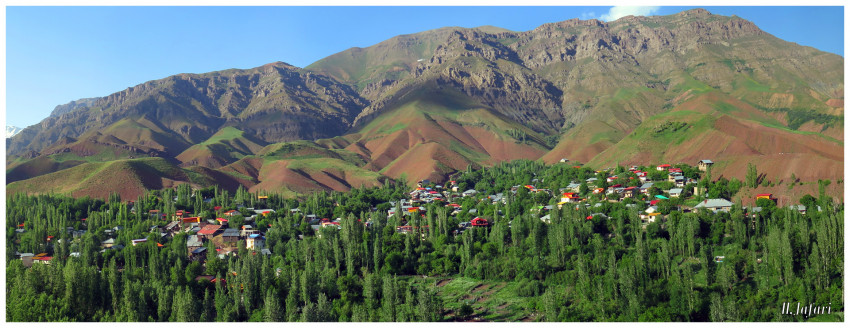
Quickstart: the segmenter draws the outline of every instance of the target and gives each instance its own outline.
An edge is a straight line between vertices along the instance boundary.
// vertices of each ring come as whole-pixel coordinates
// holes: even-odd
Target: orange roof
[[[198,234],[213,234],[221,228],[221,225],[207,225],[198,232]]]

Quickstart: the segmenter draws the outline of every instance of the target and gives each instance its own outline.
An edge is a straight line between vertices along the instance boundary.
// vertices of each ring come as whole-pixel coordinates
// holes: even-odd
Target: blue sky
[[[181,73],[200,73],[231,68],[249,68],[281,60],[301,68],[328,55],[353,47],[366,47],[400,34],[407,34],[447,26],[471,27],[493,25],[516,31],[528,31],[542,24],[575,18],[612,20],[627,14],[652,15],[668,15],[695,7],[352,7],[6,7],[6,124],[24,127],[37,123],[49,115],[55,106],[82,98],[104,96],[147,81]],[[703,7],[715,14],[734,15],[750,20],[767,32],[786,40],[844,56],[844,9],[839,7]]]

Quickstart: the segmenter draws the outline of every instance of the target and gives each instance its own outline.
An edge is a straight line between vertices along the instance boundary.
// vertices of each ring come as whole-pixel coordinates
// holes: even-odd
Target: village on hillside
[[[427,180],[419,181],[406,197],[381,204],[372,204],[371,211],[376,213],[379,208],[386,208],[387,217],[399,218],[394,232],[407,235],[429,227],[418,223],[424,221],[429,205],[445,206],[458,224],[450,231],[456,236],[467,229],[485,228],[491,225],[492,216],[479,215],[478,204],[507,205],[511,196],[521,192],[533,195],[535,200],[542,201],[530,210],[544,223],[551,223],[550,211],[566,207],[589,212],[585,220],[608,219],[611,213],[606,212],[603,204],[623,203],[639,218],[643,228],[654,222],[664,223],[671,212],[729,212],[736,204],[726,198],[710,198],[708,192],[710,181],[699,181],[714,163],[710,160],[700,160],[695,166],[662,164],[652,167],[632,166],[616,175],[611,169],[596,171],[598,177],[572,182],[556,190],[535,187],[536,178],[525,185],[517,185],[501,192],[489,194],[473,189],[463,189],[454,179],[439,185]],[[182,208],[167,214],[164,209],[150,209],[143,214],[152,219],[158,219],[167,223],[150,226],[148,233],[128,236],[121,225],[95,232],[100,238],[100,253],[151,242],[162,248],[178,234],[186,234],[186,255],[189,260],[204,263],[213,255],[223,260],[226,256],[236,255],[239,248],[245,248],[253,254],[268,255],[273,254],[266,246],[266,234],[274,227],[262,218],[280,211],[300,217],[299,221],[308,226],[315,237],[321,238],[324,229],[340,229],[343,218],[320,217],[313,213],[306,213],[299,208],[252,208],[237,203],[233,209],[227,209],[219,205],[212,205],[216,219],[203,219]],[[63,241],[50,234],[41,253],[17,253],[17,257],[29,268],[34,263],[49,264],[53,257],[54,245]],[[67,226],[67,235],[71,244],[81,239],[87,230]],[[771,193],[756,195],[755,203],[776,206],[776,200]],[[762,206],[740,206],[745,215],[754,217],[762,211]],[[807,207],[801,204],[794,204],[786,207],[805,215]],[[24,222],[14,231],[18,238],[28,233]],[[257,203],[261,204],[270,196],[257,194]],[[130,213],[135,215],[138,208],[129,200]],[[372,220],[357,221],[368,229],[372,224]],[[204,203],[211,204],[214,198],[204,198]],[[80,251],[73,251],[68,256],[80,256]],[[160,237],[149,241],[149,234]],[[494,214],[505,215],[500,208]],[[129,240],[128,245],[118,240]],[[85,228],[86,217],[82,221]],[[301,233],[299,239],[306,238]],[[561,163],[569,162],[564,158]]]

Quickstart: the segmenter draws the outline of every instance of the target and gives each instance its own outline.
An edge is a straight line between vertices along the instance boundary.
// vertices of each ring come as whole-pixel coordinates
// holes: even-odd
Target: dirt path
[[[442,279],[444,280],[440,280],[437,284],[437,287],[442,287],[446,285],[454,279]]]
[[[499,283],[499,284],[495,286],[495,287],[488,290],[483,293],[482,296],[487,296],[491,295],[497,291],[500,290],[506,286],[506,283]]]
[[[488,284],[480,284],[474,288],[473,289],[471,292],[474,293],[484,290],[490,287],[490,285]]]

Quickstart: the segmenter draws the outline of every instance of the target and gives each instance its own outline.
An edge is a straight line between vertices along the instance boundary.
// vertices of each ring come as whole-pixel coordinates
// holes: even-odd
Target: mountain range
[[[279,61],[250,69],[235,69],[199,74],[180,74],[144,83],[101,98],[89,98],[58,106],[49,117],[7,140],[7,192],[58,192],[103,197],[114,191],[133,198],[147,189],[168,187],[181,183],[284,192],[294,195],[322,189],[344,191],[353,187],[380,185],[393,178],[444,180],[452,172],[514,159],[539,159],[550,164],[564,159],[602,168],[615,165],[715,161],[713,176],[742,179],[748,163],[756,163],[760,171],[773,181],[843,179],[843,57],[778,39],[743,18],[714,15],[701,8],[667,16],[626,17],[610,22],[574,19],[544,25],[522,33],[489,26],[474,28],[450,27],[395,37],[367,48],[353,48],[334,54],[301,69]]]

